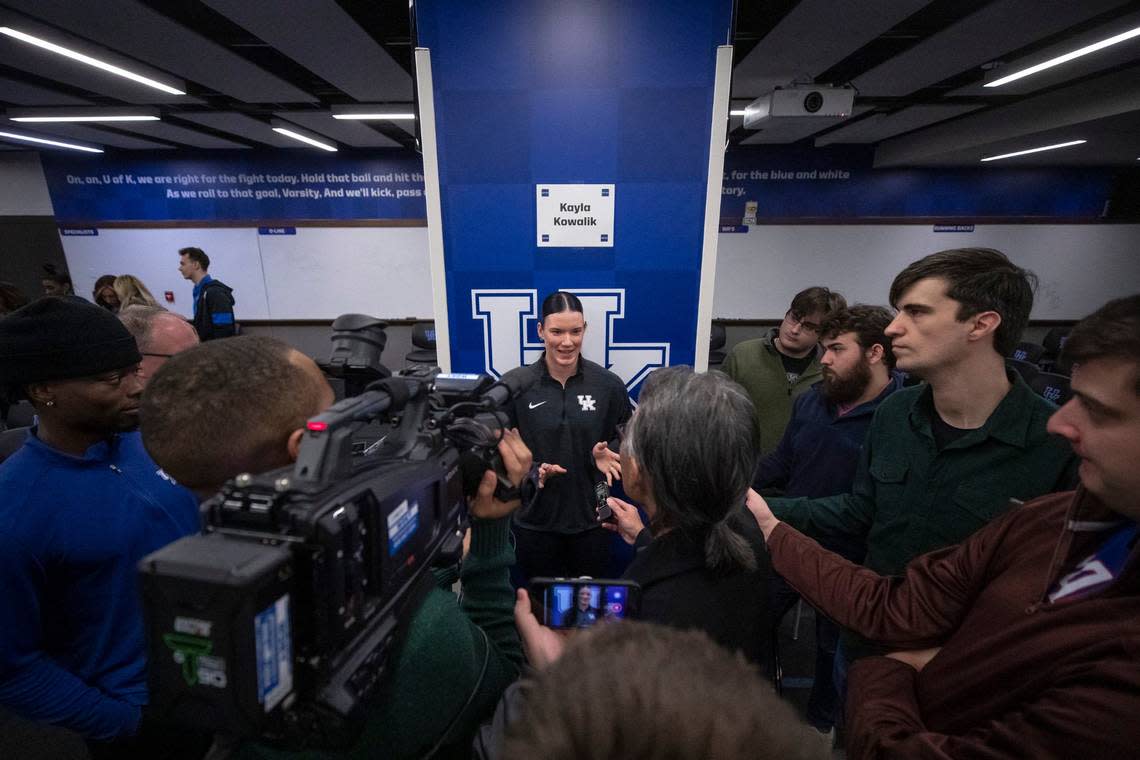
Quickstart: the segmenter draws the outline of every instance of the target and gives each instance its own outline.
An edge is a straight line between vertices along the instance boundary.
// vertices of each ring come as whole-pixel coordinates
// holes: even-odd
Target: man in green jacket
[[[780,325],[761,338],[741,342],[735,345],[721,367],[729,377],[744,387],[755,407],[757,429],[760,435],[760,455],[776,448],[790,419],[794,399],[821,379],[818,344],[820,327],[825,319],[847,305],[843,296],[824,287],[810,287],[796,294]]]
[[[1027,323],[1033,300],[1033,275],[1011,263],[1002,253],[991,249],[957,249],[932,254],[906,267],[893,281],[889,298],[899,313],[887,328],[898,368],[924,378],[925,384],[897,391],[880,405],[872,422],[850,494],[814,499],[770,499],[768,503],[776,517],[811,537],[865,537],[868,550],[864,565],[882,575],[900,574],[911,559],[923,553],[959,542],[1007,510],[1012,500],[1022,501],[1069,488],[1075,481],[1075,459],[1067,442],[1046,432],[1047,421],[1056,406],[1037,395],[1003,363]],[[868,646],[849,637],[843,643],[848,660],[870,653]]]
[[[466,751],[479,724],[490,717],[503,690],[517,678],[524,656],[513,620],[514,594],[507,575],[515,557],[510,541],[510,516],[520,502],[501,503],[492,497],[496,482],[494,472],[487,471],[470,506],[471,526],[469,546],[458,577],[463,589],[461,600],[450,589],[451,576],[429,591],[409,621],[401,644],[391,652],[386,678],[368,714],[362,735],[346,753],[282,752],[248,742],[239,748],[233,758],[420,758],[435,749],[443,756]],[[257,335],[201,344],[172,358],[150,380],[141,405],[143,443],[167,474],[203,496],[213,495],[224,482],[242,472],[260,473],[296,460],[306,420],[332,405],[333,393],[314,361],[279,341]],[[506,431],[499,448],[510,477],[517,485],[531,468],[531,454],[516,432]]]

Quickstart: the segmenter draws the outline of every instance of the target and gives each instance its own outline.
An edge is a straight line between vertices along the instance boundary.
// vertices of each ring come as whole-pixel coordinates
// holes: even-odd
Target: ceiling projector
[[[745,108],[743,127],[750,129],[761,128],[763,120],[770,119],[796,117],[845,117],[850,116],[855,96],[855,89],[850,87],[833,87],[808,85],[778,88],[756,99]]]

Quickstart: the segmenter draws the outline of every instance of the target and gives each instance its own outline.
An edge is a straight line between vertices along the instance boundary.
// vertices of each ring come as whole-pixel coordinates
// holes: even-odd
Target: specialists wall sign
[[[536,213],[537,247],[613,247],[614,217],[614,196],[615,186],[611,184],[536,184]]]

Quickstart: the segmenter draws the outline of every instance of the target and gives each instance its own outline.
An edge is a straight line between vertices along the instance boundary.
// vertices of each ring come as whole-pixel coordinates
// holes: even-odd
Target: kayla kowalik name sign
[[[536,186],[537,247],[613,247],[614,209],[614,184],[541,184]]]

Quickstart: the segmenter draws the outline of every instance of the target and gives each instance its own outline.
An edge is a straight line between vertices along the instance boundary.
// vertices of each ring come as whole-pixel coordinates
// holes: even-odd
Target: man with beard
[[[1047,432],[1046,423],[1056,407],[1033,392],[1017,374],[1007,370],[1004,359],[1018,342],[1032,308],[1035,277],[992,248],[965,248],[936,252],[908,265],[893,281],[889,295],[897,313],[886,329],[899,370],[918,374],[926,383],[892,393],[873,415],[850,493],[828,496],[770,499],[775,516],[816,539],[848,538],[866,542],[865,567],[881,575],[901,574],[911,559],[923,553],[957,543],[1006,512],[1012,504],[1069,488],[1075,479],[1075,458],[1067,442]],[[845,633],[837,657],[838,686],[843,693],[843,664],[879,651],[875,645]]]
[[[888,309],[879,306],[857,305],[836,312],[823,323],[821,334],[823,380],[795,400],[791,419],[776,449],[761,459],[753,486],[758,490],[781,489],[786,496],[818,497],[850,493],[862,445],[878,404],[902,386],[902,376],[894,372],[894,356],[885,330],[894,317]],[[840,629],[830,620],[817,612],[815,676],[807,710],[807,721],[821,732],[828,732],[835,724],[836,692],[831,674]],[[798,596],[781,577],[774,578],[771,586],[772,608],[778,621],[795,603]],[[839,537],[823,540],[826,547],[853,561],[861,561],[866,549],[863,540]]]
[[[0,319],[0,386],[28,397],[39,418],[22,447],[0,466],[0,683],[0,706],[21,718],[68,728],[91,740],[121,739],[138,733],[147,700],[145,638],[136,568],[141,557],[200,528],[195,496],[165,476],[144,449],[137,429],[142,383],[137,374],[141,357],[133,337],[113,313],[73,298],[43,298]],[[11,747],[8,734],[0,736],[0,756],[30,757],[32,747]]]

